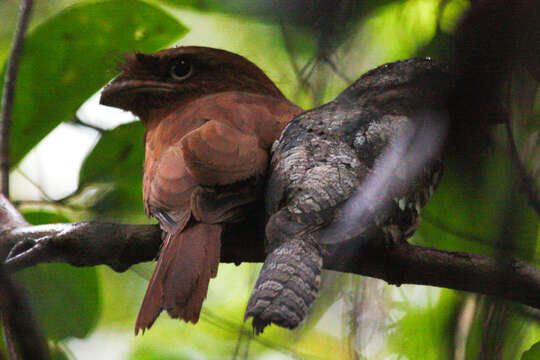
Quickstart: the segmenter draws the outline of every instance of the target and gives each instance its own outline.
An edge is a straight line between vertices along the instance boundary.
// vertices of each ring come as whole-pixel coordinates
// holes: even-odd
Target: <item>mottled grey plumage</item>
[[[262,332],[265,326],[272,322],[282,327],[293,328],[304,318],[311,304],[316,298],[321,279],[322,257],[315,244],[299,239],[294,239],[280,246],[268,255],[257,281],[257,296],[250,299],[246,316],[253,316],[250,314],[259,314],[253,320],[253,326],[257,333]]]
[[[357,221],[355,226],[341,225],[345,219],[354,219],[348,211],[347,201],[368,178],[378,180],[379,170],[385,152],[393,142],[407,136],[418,129],[418,122],[425,120],[427,113],[432,117],[444,113],[444,101],[451,84],[448,72],[428,59],[414,59],[381,66],[365,74],[333,101],[319,108],[304,112],[289,123],[274,146],[270,175],[265,198],[268,221],[266,226],[267,250],[268,254],[247,306],[246,317],[253,317],[253,326],[258,334],[270,323],[293,329],[303,320],[318,292],[323,261],[330,261],[334,249],[327,237],[338,237],[340,241],[350,240],[357,244],[379,242],[386,244],[401,241],[412,235],[418,226],[420,210],[430,198],[439,182],[441,166],[434,152],[420,167],[408,166],[417,160],[413,153],[400,160],[400,165],[390,177],[380,179],[388,192],[380,192],[360,215],[366,221]],[[411,174],[409,169],[422,169]]]

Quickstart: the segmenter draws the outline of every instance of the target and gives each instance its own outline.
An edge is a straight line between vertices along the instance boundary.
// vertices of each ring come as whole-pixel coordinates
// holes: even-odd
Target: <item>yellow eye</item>
[[[173,79],[178,80],[184,80],[188,78],[192,75],[193,71],[193,65],[190,59],[183,57],[179,57],[173,64],[170,68],[170,74]]]

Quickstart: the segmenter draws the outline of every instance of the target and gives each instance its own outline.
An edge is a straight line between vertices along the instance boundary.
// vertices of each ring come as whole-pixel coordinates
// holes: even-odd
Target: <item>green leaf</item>
[[[17,280],[21,282],[28,296],[29,301],[36,314],[40,325],[49,339],[59,340],[69,337],[84,337],[93,329],[97,322],[100,310],[100,298],[97,274],[95,268],[77,268],[63,264],[49,264],[26,269],[16,275]],[[57,214],[44,211],[33,211],[25,219],[32,220],[34,224],[69,220]]]
[[[97,274],[94,268],[76,268],[63,264],[50,264],[27,269],[16,275],[23,285],[28,295],[29,301],[37,315],[38,320],[47,337],[54,340],[59,340],[69,337],[76,337],[83,338],[96,326],[100,309],[100,301]]]
[[[318,37],[318,29],[327,32],[331,21],[325,21],[331,19],[325,9],[326,5],[315,2],[309,5],[301,1],[264,1],[242,0],[159,0],[169,6],[183,8],[190,8],[210,14],[225,14],[234,16],[240,19],[244,19],[262,23],[277,24],[281,27],[287,25],[286,38],[294,56],[309,57],[316,55]],[[340,43],[340,35],[345,35],[355,30],[362,18],[366,18],[378,10],[390,4],[398,4],[402,2],[394,0],[378,0],[374,1],[351,2],[349,10],[353,16],[349,21],[341,23],[337,26],[341,31],[335,32],[327,39],[335,44]],[[319,14],[314,10],[319,9]],[[342,31],[348,28],[350,31]],[[280,29],[275,29],[280,33]]]
[[[101,214],[120,215],[127,213],[142,214],[143,207],[142,202],[142,173],[144,154],[144,127],[139,121],[120,126],[113,130],[105,132],[98,144],[85,161],[81,170],[80,181],[81,187],[93,183],[104,183],[111,184],[108,193],[94,206],[94,210]]]
[[[458,297],[456,297],[452,291],[446,290],[442,290],[440,297],[437,302],[426,307],[419,307],[406,300],[394,302],[394,309],[401,309],[406,311],[403,317],[394,324],[391,334],[388,338],[388,348],[403,358],[412,359],[441,359],[450,358],[450,345],[452,338],[448,336],[449,329],[453,326],[455,310],[459,303]]]
[[[540,342],[536,342],[538,343],[533,344],[530,349],[524,352],[521,358],[521,360],[535,360],[540,359]]]
[[[51,360],[70,360],[67,354],[60,348],[56,346],[51,349]]]
[[[190,357],[185,357],[180,355],[170,354],[170,349],[166,349],[152,348],[146,347],[148,348],[137,349],[134,354],[130,355],[132,360],[186,360]]]
[[[61,122],[70,119],[81,104],[115,75],[117,65],[122,59],[122,53],[131,51],[153,52],[181,37],[188,30],[176,20],[161,9],[141,1],[131,0],[102,1],[86,1],[70,7],[34,29],[26,39],[17,82],[11,144],[11,160],[14,165],[51,130]]]
[[[71,222],[69,218],[61,213],[44,211],[42,210],[22,210],[25,219],[32,224],[40,224],[63,223],[67,223]]]
[[[515,251],[514,256],[530,259],[534,257],[537,234],[536,216],[527,203],[525,198],[512,183],[515,177],[511,170],[511,165],[502,148],[498,147],[493,149],[492,153],[476,163],[473,171],[467,171],[463,164],[455,159],[446,159],[444,172],[441,185],[424,210],[422,222],[414,239],[417,243],[451,251],[468,251],[488,255],[496,255],[495,249],[504,245],[512,247]],[[512,231],[507,233],[510,223]]]
[[[260,21],[268,20],[279,22],[284,20],[289,22],[294,21],[301,23],[309,22],[305,17],[306,13],[305,8],[299,1],[286,3],[287,2],[242,0],[160,0],[168,5],[178,7],[190,7],[200,11],[215,12],[244,16],[251,16]],[[360,3],[357,8],[358,15],[364,15],[373,11],[381,7],[399,1],[393,0],[377,0],[375,1],[367,1]],[[283,16],[283,11],[290,11],[287,15]]]
[[[144,155],[144,128],[141,122],[137,121],[120,126],[112,130],[105,132],[100,140],[90,155],[86,158],[81,170],[80,182],[83,186],[96,181],[109,181],[121,178],[141,178]]]

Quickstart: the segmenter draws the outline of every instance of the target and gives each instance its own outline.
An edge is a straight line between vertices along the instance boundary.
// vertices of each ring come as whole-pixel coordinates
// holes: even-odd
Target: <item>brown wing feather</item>
[[[227,124],[212,120],[183,137],[181,143],[181,149],[185,165],[190,174],[202,185],[208,186],[219,185],[226,185],[252,177],[262,175],[266,169],[268,158],[267,152],[259,146],[259,142],[257,136],[245,134]]]
[[[189,139],[183,140],[186,136],[190,137],[193,132],[204,127],[197,140],[206,143],[197,151],[192,151],[190,146],[186,147],[191,154],[216,161],[218,156],[206,155],[202,151],[211,150],[208,141],[213,146],[224,146],[217,151],[224,158],[237,138],[226,138],[225,134],[228,133],[233,136],[239,135],[238,140],[246,150],[250,150],[247,145],[256,144],[254,148],[256,161],[262,163],[270,146],[291,118],[303,110],[286,100],[257,94],[231,91],[203,97],[189,103],[155,122],[147,123],[145,163],[143,189],[145,206],[148,216],[152,213],[151,208],[162,208],[169,211],[184,208],[185,200],[194,188],[190,187],[202,179],[193,179],[193,173],[186,174],[181,144]],[[250,170],[231,176],[220,176],[228,184],[231,178],[243,178]],[[251,154],[242,153],[251,162]],[[218,137],[210,137],[214,132]],[[207,185],[204,179],[200,184]],[[224,125],[216,125],[217,121]],[[233,160],[233,166],[238,161]]]
[[[214,120],[225,123],[245,134],[252,135],[256,137],[261,147],[267,150],[280,134],[286,124],[296,115],[303,111],[301,108],[289,102],[283,98],[276,98],[258,94],[243,92],[231,92],[233,91],[206,96],[194,102],[201,108],[197,115],[204,119]]]
[[[198,221],[212,224],[226,222],[235,222],[245,217],[252,210],[249,205],[254,204],[260,197],[260,192],[255,179],[254,181],[244,182],[230,188],[217,190],[213,189],[200,187],[192,193],[191,211],[194,218]]]

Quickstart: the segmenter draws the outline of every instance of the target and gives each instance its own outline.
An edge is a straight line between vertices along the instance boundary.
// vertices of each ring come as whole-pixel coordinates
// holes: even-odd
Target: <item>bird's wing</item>
[[[166,224],[165,228],[183,227],[189,219],[189,215],[193,213],[196,219],[208,223],[214,223],[239,217],[237,211],[244,205],[255,202],[260,196],[260,179],[266,172],[269,148],[291,117],[302,109],[282,99],[250,93],[232,91],[203,97],[187,104],[179,114],[173,112],[148,132],[146,138],[146,152],[144,188],[144,196],[147,213],[159,217],[161,225]]]
[[[187,223],[190,217],[191,195],[198,185],[197,180],[192,176],[183,164],[185,163],[181,152],[176,147],[169,147],[161,156],[151,171],[145,171],[145,175],[143,183],[145,205],[148,213],[158,218],[163,229],[168,232],[174,229],[182,229]]]
[[[301,108],[291,103],[284,99],[253,93],[237,91],[230,91],[215,94],[204,97],[190,104],[190,107],[196,108],[197,116],[202,119],[213,120],[224,123],[244,134],[256,136],[261,148],[268,150],[272,144],[280,135],[285,125],[296,115],[303,111]]]
[[[247,135],[225,123],[212,120],[185,135],[181,140],[180,147],[186,168],[199,184],[205,186],[226,185],[245,180],[251,177],[257,177],[263,175],[267,167],[268,157],[266,150],[260,147],[258,138],[254,135]]]

